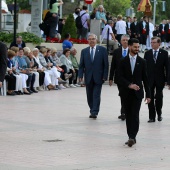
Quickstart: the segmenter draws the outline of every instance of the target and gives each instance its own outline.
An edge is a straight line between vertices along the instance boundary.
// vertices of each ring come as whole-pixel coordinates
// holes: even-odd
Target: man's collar
[[[128,46],[127,48],[123,48],[123,47],[122,45],[122,50],[124,50],[128,51]]]
[[[135,56],[131,56],[129,52],[129,56],[130,60],[132,57],[136,59],[137,57],[137,53]]]

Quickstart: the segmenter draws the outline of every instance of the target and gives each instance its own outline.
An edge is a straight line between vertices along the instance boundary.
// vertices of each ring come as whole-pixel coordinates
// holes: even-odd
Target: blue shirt
[[[68,48],[71,49],[73,45],[72,44],[69,40],[64,40],[62,46],[64,51],[67,47]]]

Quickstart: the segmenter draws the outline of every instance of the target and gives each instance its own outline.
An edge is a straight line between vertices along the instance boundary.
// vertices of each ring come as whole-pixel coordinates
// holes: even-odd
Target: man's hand
[[[146,104],[148,104],[152,101],[151,100],[150,98],[146,98],[145,100]]]
[[[109,80],[109,85],[112,86],[113,82],[113,80]]]
[[[79,82],[82,82],[84,80],[81,78],[79,78]]]
[[[136,91],[140,90],[140,87],[138,85],[134,84],[130,84],[128,87],[131,89],[135,90]]]
[[[2,82],[0,82],[0,87],[2,87]]]
[[[57,15],[56,14],[52,14],[53,17],[57,17]]]

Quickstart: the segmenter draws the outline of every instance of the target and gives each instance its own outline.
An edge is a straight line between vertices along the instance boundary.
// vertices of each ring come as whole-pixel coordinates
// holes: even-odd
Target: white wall
[[[19,12],[18,17],[18,27],[17,31],[18,33],[21,32],[27,32],[26,27],[27,29],[28,25],[31,21],[31,14],[20,14]]]

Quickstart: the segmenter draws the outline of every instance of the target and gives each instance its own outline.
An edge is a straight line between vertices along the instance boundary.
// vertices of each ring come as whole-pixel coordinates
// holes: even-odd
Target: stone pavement
[[[148,110],[146,104],[143,102],[140,114],[140,130],[137,137],[137,144],[130,148],[123,143],[128,140],[126,132],[125,122],[117,119],[120,108],[118,93],[116,86],[110,87],[104,84],[102,94],[101,109],[97,120],[88,119],[89,111],[86,101],[85,88],[67,89],[60,91],[44,91],[28,96],[25,95],[13,97],[9,96],[0,96],[0,106],[1,110],[0,123],[0,170],[158,170],[170,170],[170,116],[169,112],[170,108],[169,104],[170,92],[166,87],[164,93],[163,122],[147,123],[148,117]]]

